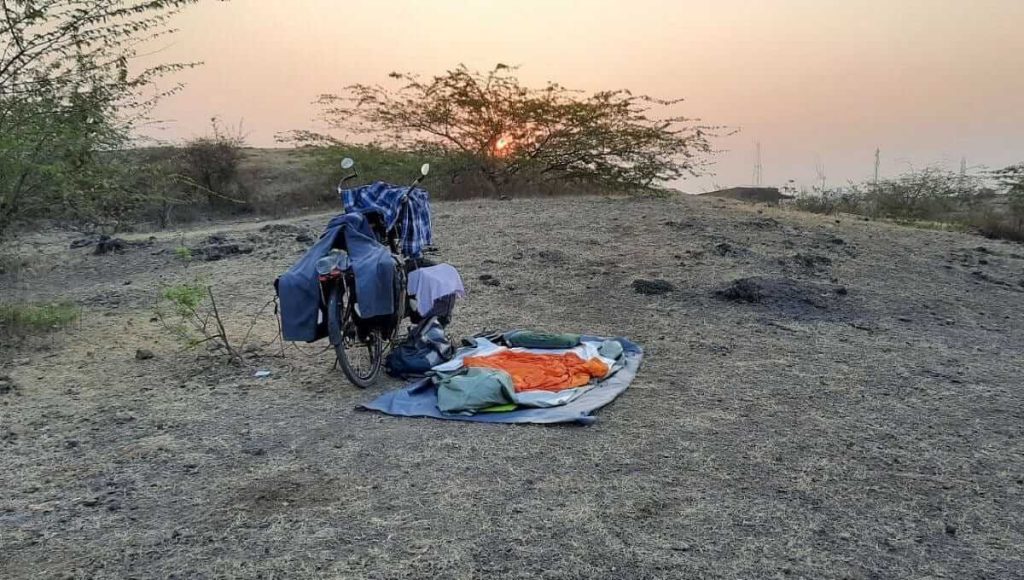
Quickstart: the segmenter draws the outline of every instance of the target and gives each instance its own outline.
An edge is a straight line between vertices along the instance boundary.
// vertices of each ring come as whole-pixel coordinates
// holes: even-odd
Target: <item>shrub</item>
[[[79,320],[81,313],[79,308],[71,302],[62,302],[31,304],[0,304],[0,334],[11,336],[20,336],[66,329]]]
[[[164,287],[161,291],[156,311],[157,316],[165,328],[183,342],[186,348],[194,348],[205,343],[212,343],[225,350],[231,363],[241,363],[243,359],[240,353],[228,336],[212,288],[198,279],[193,282]]]
[[[193,196],[204,197],[211,206],[223,206],[227,204],[245,204],[243,191],[238,180],[238,173],[244,139],[239,128],[235,135],[229,135],[215,117],[211,122],[213,134],[187,141],[182,148],[179,163],[180,177]]]
[[[179,246],[174,249],[174,253],[177,258],[182,261],[187,263],[192,261],[193,255],[191,249],[185,246]]]
[[[922,170],[908,172],[897,177],[863,185],[863,199],[869,213],[877,217],[910,220],[937,220],[941,219],[962,204],[972,199],[981,188],[979,179],[975,177],[951,172],[937,167],[930,167]]]
[[[118,165],[110,163],[108,152],[123,150],[130,143],[134,128],[163,93],[153,96],[147,90],[159,76],[190,66],[185,63],[138,68],[139,46],[170,32],[167,19],[181,7],[198,0],[51,0],[4,2],[0,32],[5,49],[0,52],[0,237],[7,235],[18,222],[42,217],[83,221],[89,227],[116,227],[138,201],[118,187]]]
[[[798,210],[826,214],[844,212],[890,219],[900,224],[929,229],[964,231],[973,230],[988,237],[1020,241],[1024,241],[1024,163],[986,174],[1006,188],[1004,194],[986,186],[986,175],[956,173],[933,167],[909,172],[894,178],[834,188],[799,193],[792,205]],[[794,193],[790,184],[787,192]]]
[[[1020,242],[1024,242],[1024,222],[1013,214],[1011,210],[1007,212],[1001,212],[991,209],[972,214],[966,222],[983,236],[995,239],[1003,239]]]

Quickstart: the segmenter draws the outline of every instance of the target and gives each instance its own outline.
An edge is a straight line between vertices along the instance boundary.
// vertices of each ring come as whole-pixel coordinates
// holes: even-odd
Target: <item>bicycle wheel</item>
[[[399,263],[396,268],[396,272],[394,280],[395,303],[394,326],[388,340],[393,343],[398,336],[405,318],[408,298],[407,289],[407,275],[403,266]]]
[[[383,340],[378,330],[373,330],[361,338],[354,320],[354,298],[350,292],[346,297],[342,284],[338,283],[331,289],[328,301],[328,334],[336,353],[336,357],[346,377],[359,388],[366,388],[373,384],[380,372],[383,352]]]

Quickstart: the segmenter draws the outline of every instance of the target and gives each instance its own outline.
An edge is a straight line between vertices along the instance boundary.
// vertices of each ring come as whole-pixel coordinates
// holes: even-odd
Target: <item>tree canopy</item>
[[[346,87],[343,93],[320,96],[323,114],[332,127],[351,135],[364,135],[385,146],[406,149],[431,149],[462,158],[497,186],[521,174],[543,179],[588,179],[632,187],[647,187],[704,173],[713,153],[711,142],[717,128],[704,125],[698,120],[670,113],[682,99],[664,100],[619,89],[586,94],[552,83],[539,90],[521,85],[515,74],[515,68],[499,64],[486,73],[473,72],[463,65],[428,79],[405,73],[391,73],[392,86],[357,84]]]
[[[133,71],[131,65],[143,43],[173,32],[167,20],[182,7],[199,0],[0,0],[0,237],[18,218],[45,212],[51,215],[66,213],[81,216],[110,203],[115,191],[115,165],[104,163],[100,153],[123,147],[129,139],[132,126],[144,116],[156,99],[176,89],[146,95],[146,89],[160,76],[192,65],[188,64],[165,64]]]

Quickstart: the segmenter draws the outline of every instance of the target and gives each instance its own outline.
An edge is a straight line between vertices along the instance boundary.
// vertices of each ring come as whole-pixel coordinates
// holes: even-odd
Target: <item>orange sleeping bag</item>
[[[538,354],[523,352],[503,351],[496,354],[480,357],[466,357],[463,361],[464,366],[497,369],[507,372],[512,378],[515,392],[535,390],[551,391],[555,392],[588,384],[592,378],[601,378],[607,375],[609,371],[608,365],[596,358],[585,361],[574,353],[554,354]]]

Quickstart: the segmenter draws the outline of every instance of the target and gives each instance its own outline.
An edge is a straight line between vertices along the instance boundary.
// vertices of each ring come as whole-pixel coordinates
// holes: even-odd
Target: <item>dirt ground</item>
[[[454,334],[517,327],[627,336],[645,348],[645,360],[635,383],[588,427],[504,426],[382,416],[353,410],[397,382],[362,391],[349,385],[315,344],[279,351],[272,314],[261,316],[246,369],[227,366],[216,352],[185,350],[151,318],[159,286],[203,275],[211,281],[236,335],[272,295],[271,281],[300,255],[327,216],[276,222],[241,222],[182,232],[132,236],[125,252],[94,256],[91,247],[69,249],[72,235],[37,234],[21,240],[32,267],[0,278],[4,300],[72,299],[84,308],[77,328],[0,347],[0,468],[0,578],[319,578],[1024,578],[1024,247],[966,235],[801,214],[703,198],[649,199],[591,198],[435,203],[436,256],[459,267],[471,292],[456,310]],[[183,262],[172,250],[182,244],[202,250],[209,237],[238,249],[215,261]],[[153,350],[153,359],[136,360],[139,348]],[[269,379],[253,378],[256,369],[271,370]]]

